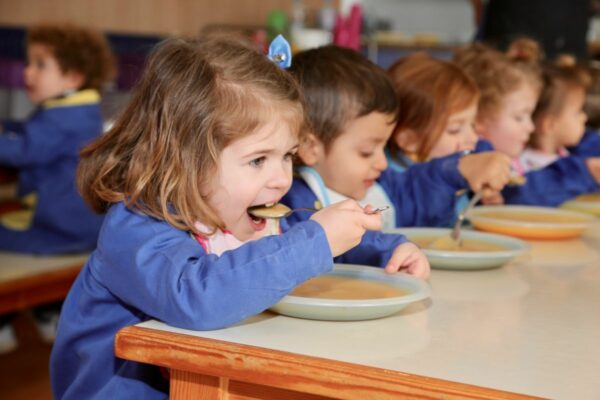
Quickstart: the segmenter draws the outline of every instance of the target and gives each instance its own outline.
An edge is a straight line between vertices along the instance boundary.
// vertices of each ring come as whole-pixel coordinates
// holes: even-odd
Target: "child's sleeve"
[[[29,165],[40,164],[45,164],[65,154],[75,154],[78,152],[72,148],[78,144],[63,131],[60,127],[60,123],[44,116],[37,116],[21,125],[17,124],[5,126],[5,130],[13,127],[0,135],[0,164],[18,168]]]
[[[101,266],[92,271],[109,291],[121,301],[151,318],[155,318],[175,327],[201,330],[216,329],[228,326],[263,311],[278,301],[296,286],[309,278],[331,270],[333,266],[331,253],[323,230],[317,222],[309,221],[295,226],[283,235],[269,237],[247,243],[235,250],[227,251],[220,256],[205,253],[200,245],[186,233],[174,229],[166,224],[156,222],[147,228],[139,216],[137,224],[111,219],[103,230],[109,229],[114,235],[102,235],[110,239],[99,240],[98,257],[102,258]]]
[[[586,157],[595,157],[600,156],[600,133],[597,131],[589,129],[585,133],[583,137],[578,145],[574,147],[569,149],[570,153],[574,155]]]
[[[404,172],[399,172],[388,169],[382,173],[378,181],[389,196],[396,210],[396,226],[448,226],[455,218],[456,191],[468,188],[468,184],[458,170],[458,162],[461,155],[457,153],[452,155],[413,165]]]
[[[385,267],[397,246],[408,241],[404,235],[398,234],[388,234],[377,231],[367,231],[363,237],[359,245],[334,259],[334,262],[341,263],[367,265],[374,266]]]
[[[532,170],[525,175],[526,181],[524,185],[506,186],[502,192],[503,197],[506,204],[517,204],[547,206],[554,207],[581,194],[592,192],[598,190],[600,186],[594,179],[587,168],[585,158],[569,156],[560,159],[542,169]]]

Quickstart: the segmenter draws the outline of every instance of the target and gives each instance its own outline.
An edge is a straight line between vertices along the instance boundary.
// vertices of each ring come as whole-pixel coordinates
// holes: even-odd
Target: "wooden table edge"
[[[191,372],[200,375],[223,377],[227,379],[334,398],[353,400],[407,398],[482,399],[537,399],[535,397],[462,383],[338,361],[223,341],[135,326],[130,326],[118,331],[115,340],[115,352],[117,357],[164,367],[174,370]]]

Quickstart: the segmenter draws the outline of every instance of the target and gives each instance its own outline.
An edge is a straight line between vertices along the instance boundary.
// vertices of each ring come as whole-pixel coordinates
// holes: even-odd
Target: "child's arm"
[[[589,161],[583,158],[573,156],[569,156],[560,159],[542,169],[534,170],[527,173],[525,185],[519,186],[507,186],[502,192],[506,204],[520,204],[546,206],[557,206],[581,194],[592,192],[598,190],[600,186],[588,166]],[[594,168],[594,161],[589,165]]]
[[[46,115],[36,115],[35,117],[23,124],[18,123],[6,125],[4,133],[0,134],[0,162],[1,164],[17,168],[24,166],[38,163],[42,164],[60,157],[64,154],[76,154],[77,150],[72,147],[80,145],[77,141],[67,135],[69,133],[61,129],[57,121],[53,120]]]
[[[220,256],[205,253],[203,249],[187,232],[179,231],[164,223],[128,210],[121,204],[113,206],[106,217],[96,251],[88,264],[92,274],[114,297],[150,318],[155,318],[177,327],[192,329],[215,329],[225,327],[262,311],[274,304],[295,287],[309,278],[330,271],[333,266],[332,256],[345,251],[359,242],[366,229],[377,229],[380,225],[380,215],[366,215],[358,204],[342,202],[315,214],[315,221],[309,221],[296,225],[282,235],[268,237],[247,243],[237,249],[225,252]]]

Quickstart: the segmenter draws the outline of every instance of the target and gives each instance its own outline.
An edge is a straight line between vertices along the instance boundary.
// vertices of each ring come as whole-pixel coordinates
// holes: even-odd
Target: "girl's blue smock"
[[[189,233],[175,229],[166,223],[132,211],[120,203],[112,206],[105,218],[98,241],[98,246],[76,280],[62,308],[57,337],[51,354],[50,369],[54,399],[145,399],[167,399],[168,385],[156,367],[116,358],[114,354],[114,338],[119,329],[151,319],[157,319],[175,327],[196,330],[219,329],[241,321],[270,307],[303,281],[332,269],[333,261],[324,230],[314,221],[297,224],[278,236],[272,236],[247,243],[237,249],[225,252],[220,256],[205,253],[202,247]],[[370,263],[384,266],[396,246],[406,241],[403,235],[386,235],[370,232],[357,247],[335,261],[341,262]]]

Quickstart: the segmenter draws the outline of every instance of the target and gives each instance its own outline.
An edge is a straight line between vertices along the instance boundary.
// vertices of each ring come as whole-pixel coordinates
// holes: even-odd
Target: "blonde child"
[[[475,127],[478,134],[483,140],[478,143],[478,150],[495,149],[506,154],[513,160],[515,169],[520,173],[524,173],[520,167],[518,160],[525,148],[534,129],[532,115],[537,103],[542,85],[538,61],[540,56],[533,51],[534,47],[526,46],[511,51],[512,58],[498,51],[480,44],[475,44],[456,52],[455,61],[476,83],[481,93]],[[565,157],[541,169],[529,172],[525,175],[526,183],[521,186],[511,186],[504,189],[501,197],[486,199],[490,203],[499,203],[526,204],[554,206],[580,194],[596,190],[600,181],[600,160],[592,158]]]
[[[106,40],[101,34],[83,27],[68,24],[35,25],[27,31],[27,65],[24,71],[24,79],[27,96],[37,108],[26,121],[2,121],[0,128],[0,165],[14,168],[18,173],[18,206],[0,217],[0,250],[36,254],[53,254],[91,251],[95,246],[102,219],[88,208],[76,190],[75,173],[80,149],[102,133],[102,117],[100,107],[100,90],[114,75],[114,62]],[[60,304],[37,307],[34,311],[38,329],[44,341],[53,341]],[[1,316],[0,321],[0,353],[14,349],[17,344],[8,316]]]
[[[534,128],[527,147],[519,158],[519,163],[525,172],[534,169],[540,169],[569,154],[567,147],[575,146],[579,144],[585,132],[586,114],[583,109],[590,78],[588,73],[568,59],[563,59],[562,64],[545,65],[542,72],[543,88],[532,116]]]
[[[264,56],[236,42],[219,39],[195,41],[174,38],[157,46],[128,106],[110,131],[83,151],[78,183],[85,198],[96,210],[107,213],[96,249],[74,284],[64,304],[57,337],[51,357],[51,377],[55,399],[107,398],[113,396],[141,399],[166,398],[168,386],[158,367],[116,359],[113,349],[114,334],[123,327],[153,318],[177,327],[202,330],[223,328],[265,310],[303,281],[333,269],[333,255],[342,261],[365,262],[383,266],[390,272],[405,268],[425,278],[430,270],[424,255],[402,236],[364,231],[380,229],[381,216],[368,214],[356,202],[347,201],[313,214],[310,220],[272,237],[268,221],[248,215],[248,207],[278,202],[291,185],[292,162],[304,116],[299,89],[291,76]]]
[[[471,187],[476,190],[487,184],[499,190],[509,177],[509,164],[502,156],[478,155],[463,156],[461,152],[412,166],[407,173],[401,173],[388,167],[385,151],[385,147],[399,119],[404,117],[405,109],[399,107],[393,85],[386,72],[355,51],[333,46],[327,46],[302,52],[295,57],[290,70],[301,84],[306,101],[309,121],[308,134],[299,149],[300,166],[291,189],[282,201],[294,208],[325,206],[349,198],[368,203],[387,204],[393,211],[385,214],[384,227],[391,228],[402,226],[444,226],[454,222],[455,191]],[[289,218],[292,223],[307,217],[301,213],[296,213]]]

